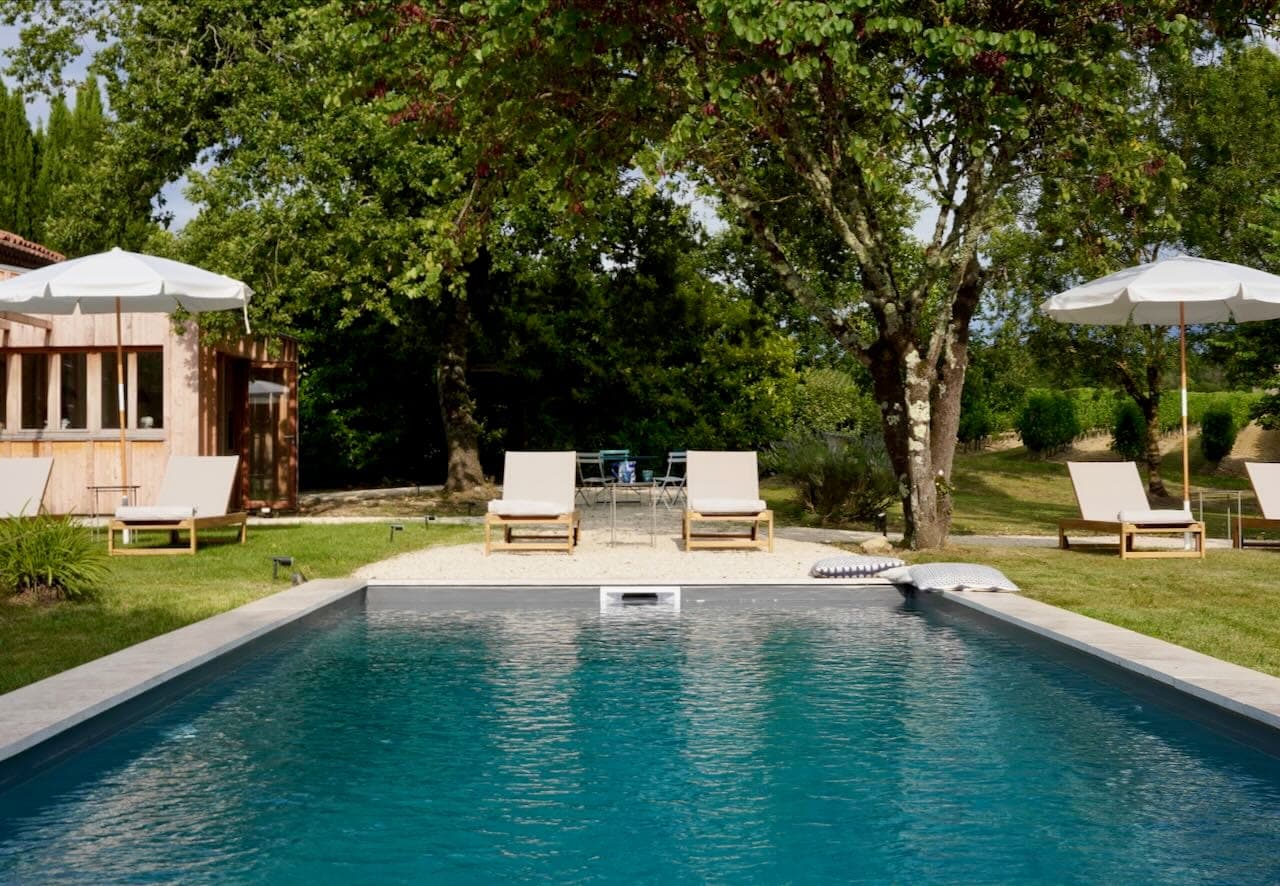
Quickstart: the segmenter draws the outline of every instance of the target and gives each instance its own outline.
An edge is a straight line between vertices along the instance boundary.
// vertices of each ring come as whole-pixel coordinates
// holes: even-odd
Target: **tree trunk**
[[[904,545],[915,550],[944,547],[952,522],[951,474],[957,443],[961,398],[967,365],[970,322],[981,292],[981,269],[975,258],[967,266],[945,325],[936,330],[929,346],[936,359],[922,355],[912,337],[913,323],[882,324],[880,335],[867,353],[876,399],[881,407],[886,448],[898,481],[904,515]]]
[[[479,444],[480,428],[475,416],[475,406],[466,377],[471,319],[469,307],[465,294],[447,293],[442,304],[442,318],[446,326],[439,359],[437,388],[448,457],[445,492],[463,492],[483,484],[484,478],[479,459]]]
[[[1146,422],[1147,434],[1145,458],[1148,477],[1148,491],[1152,496],[1167,497],[1168,494],[1160,473],[1161,464],[1160,441],[1161,432],[1159,412],[1159,399],[1158,395],[1152,398],[1146,398],[1141,404]]]
[[[887,341],[883,337],[871,347],[873,383],[876,399],[881,408],[885,443],[890,462],[898,480],[904,518],[904,544],[911,549],[937,548],[944,545],[950,528],[951,512],[949,495],[939,493],[938,474],[935,468],[932,442],[933,418],[931,373],[924,367],[917,351],[905,340]],[[905,362],[896,356],[897,348],[906,345]],[[954,453],[955,437],[951,437],[951,453]]]

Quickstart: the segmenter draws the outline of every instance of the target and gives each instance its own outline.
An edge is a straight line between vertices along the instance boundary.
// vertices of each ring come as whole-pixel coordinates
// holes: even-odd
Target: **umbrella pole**
[[[115,300],[116,327],[117,387],[118,411],[120,438],[120,452],[122,476],[122,503],[128,503],[129,485],[128,462],[126,452],[126,418],[125,385],[126,369],[123,358],[122,340],[121,300],[118,296]]]
[[[1190,511],[1189,477],[1189,454],[1187,368],[1186,336],[1185,319],[1185,305],[1179,302],[1180,356],[1180,385],[1181,407],[1183,497],[1184,510]]]

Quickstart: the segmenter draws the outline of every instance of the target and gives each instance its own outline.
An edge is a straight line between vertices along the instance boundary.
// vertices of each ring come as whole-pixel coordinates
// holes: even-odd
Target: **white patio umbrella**
[[[247,304],[253,290],[240,281],[173,260],[116,249],[54,264],[0,282],[0,305],[32,314],[65,315],[79,311],[84,314],[116,314],[117,385],[121,454],[122,485],[127,487],[125,378],[122,341],[122,312],[149,313],[170,313],[180,307],[191,313],[238,308],[245,312],[245,323],[248,330]]]
[[[1180,386],[1183,460],[1183,504],[1190,511],[1186,347],[1186,327],[1188,323],[1244,322],[1280,319],[1280,276],[1235,264],[1188,256],[1174,256],[1107,275],[1053,296],[1041,304],[1041,310],[1057,321],[1075,324],[1119,325],[1138,324],[1180,327]]]

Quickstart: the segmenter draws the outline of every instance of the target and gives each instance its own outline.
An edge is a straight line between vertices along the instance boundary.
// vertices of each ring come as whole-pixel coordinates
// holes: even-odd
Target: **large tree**
[[[597,0],[477,0],[469,3],[388,3],[353,6],[334,31],[355,39],[363,82],[399,103],[407,120],[427,131],[466,131],[477,197],[497,188],[532,188],[559,200],[570,215],[590,217],[593,187],[614,181],[619,169],[637,161],[660,173],[678,168],[709,183],[740,218],[775,270],[782,287],[869,367],[883,415],[885,438],[901,488],[909,545],[930,548],[944,543],[950,524],[949,486],[971,320],[983,285],[979,249],[990,231],[1000,195],[1016,182],[1090,164],[1090,131],[1122,124],[1142,55],[1180,51],[1189,16],[1224,30],[1237,29],[1264,7],[1197,2],[1038,4],[855,0],[834,3]],[[812,286],[811,248],[816,239],[835,243],[850,270],[834,298]],[[923,245],[914,249],[910,234],[921,201],[931,205],[938,217]]]

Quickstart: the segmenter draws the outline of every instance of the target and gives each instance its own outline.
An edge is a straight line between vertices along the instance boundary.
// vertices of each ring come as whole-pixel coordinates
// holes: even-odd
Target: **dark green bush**
[[[0,588],[10,593],[31,593],[44,596],[78,599],[91,596],[109,573],[104,546],[94,540],[88,530],[64,517],[40,515],[32,518],[17,517],[0,519]]]
[[[1236,422],[1231,409],[1224,405],[1215,405],[1208,408],[1202,416],[1200,440],[1202,454],[1207,461],[1216,464],[1229,454],[1234,446],[1237,434]]]
[[[1138,461],[1144,458],[1147,445],[1148,430],[1146,420],[1140,407],[1132,399],[1126,399],[1118,403],[1114,414],[1112,432],[1112,449],[1126,461]]]
[[[795,487],[805,508],[814,513],[823,524],[833,521],[873,519],[897,497],[898,485],[882,442],[874,437],[855,439],[828,436],[824,438],[803,438],[784,441],[773,446],[762,459],[764,469],[783,477]]]
[[[988,387],[985,377],[980,373],[973,373],[966,379],[961,398],[960,415],[957,433],[960,443],[970,444],[979,443],[989,437],[994,431],[995,422],[988,396]]]
[[[1017,430],[1025,447],[1035,454],[1048,454],[1067,446],[1081,431],[1072,400],[1067,394],[1059,392],[1031,394],[1017,421]]]

